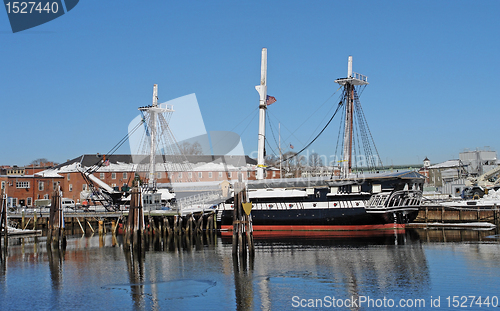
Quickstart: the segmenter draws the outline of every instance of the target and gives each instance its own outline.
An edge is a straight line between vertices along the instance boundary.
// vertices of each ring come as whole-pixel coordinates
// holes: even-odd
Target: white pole
[[[282,171],[282,158],[281,143],[280,128],[280,122],[279,125],[279,145],[280,161],[280,178],[283,178],[281,177]]]
[[[267,81],[267,49],[263,47],[262,51],[261,68],[261,78],[260,85],[256,86],[256,90],[260,93],[259,108],[259,126],[258,143],[258,147],[257,180],[264,179],[265,157],[264,158],[265,138],[265,114],[266,110],[267,86],[266,79]]]
[[[352,56],[349,56],[348,61],[348,78],[351,78],[352,76],[352,63],[353,61]]]
[[[154,84],[153,92],[152,107],[153,109],[150,110],[150,163],[149,176],[148,185],[150,189],[153,189],[155,185],[155,181],[156,149],[156,115],[157,111],[154,109],[157,108],[157,84]]]

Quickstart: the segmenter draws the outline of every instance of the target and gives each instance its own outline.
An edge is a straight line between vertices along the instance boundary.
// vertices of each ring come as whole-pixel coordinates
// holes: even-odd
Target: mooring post
[[[104,233],[104,222],[103,220],[99,220],[98,223],[98,233],[101,237]]]
[[[494,224],[496,225],[498,221],[497,209],[497,205],[498,204],[494,203],[494,210],[493,208],[494,214]]]
[[[233,202],[233,224],[232,245],[232,254],[235,258],[237,256],[238,248],[238,228],[239,230],[238,221],[238,209],[237,207],[239,199],[239,193],[236,186],[239,183],[236,183],[235,186]]]
[[[33,217],[34,221],[33,226],[33,230],[36,230],[37,220],[37,214],[35,210],[34,215],[34,219]]]
[[[3,234],[4,242],[4,247],[6,250],[6,248],[8,244],[8,235],[7,218],[7,214],[6,209],[7,211],[5,189],[2,189],[1,205],[0,210],[0,251],[1,249],[1,244],[2,236]]]

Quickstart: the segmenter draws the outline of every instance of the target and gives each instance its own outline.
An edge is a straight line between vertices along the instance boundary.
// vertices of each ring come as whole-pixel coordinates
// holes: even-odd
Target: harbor
[[[103,1],[56,0],[27,2],[6,1],[0,24],[2,70],[0,88],[2,147],[0,151],[0,311],[29,310],[127,310],[138,311],[187,310],[350,310],[495,310],[500,308],[500,143],[497,139],[499,108],[495,73],[500,66],[498,38],[500,1],[347,1],[151,1],[138,3]]]

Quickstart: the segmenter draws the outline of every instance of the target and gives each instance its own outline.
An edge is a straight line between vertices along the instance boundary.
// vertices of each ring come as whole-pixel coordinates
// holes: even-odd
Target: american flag
[[[266,105],[270,105],[274,103],[275,101],[276,103],[276,98],[273,96],[271,96],[267,95],[266,101]]]
[[[105,160],[104,164],[105,166],[109,166],[110,164],[109,160]]]
[[[294,147],[290,142],[290,148],[293,149],[294,149]]]

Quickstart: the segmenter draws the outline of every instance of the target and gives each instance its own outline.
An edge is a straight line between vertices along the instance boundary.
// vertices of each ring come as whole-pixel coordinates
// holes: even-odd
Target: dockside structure
[[[87,191],[88,187],[81,173],[77,170],[77,166],[90,167],[101,161],[105,162],[93,175],[115,189],[127,189],[131,186],[138,170],[141,170],[141,165],[133,162],[133,155],[112,155],[105,157],[100,154],[86,154],[50,168],[45,167],[39,170],[31,170],[32,174],[0,175],[0,182],[2,189],[5,189],[8,196],[8,207],[35,207],[35,201],[41,199],[51,199],[51,193],[60,185],[64,198],[73,199],[77,204],[81,202],[81,191]],[[236,156],[188,155],[184,159],[189,164],[190,170],[179,170],[182,166],[172,165],[173,160],[161,155],[157,165],[157,177],[158,183],[182,182],[197,181],[201,182],[212,181],[237,180],[240,174],[244,180],[256,180],[257,161],[247,156]],[[280,169],[268,168],[265,174],[266,179],[280,178]]]

